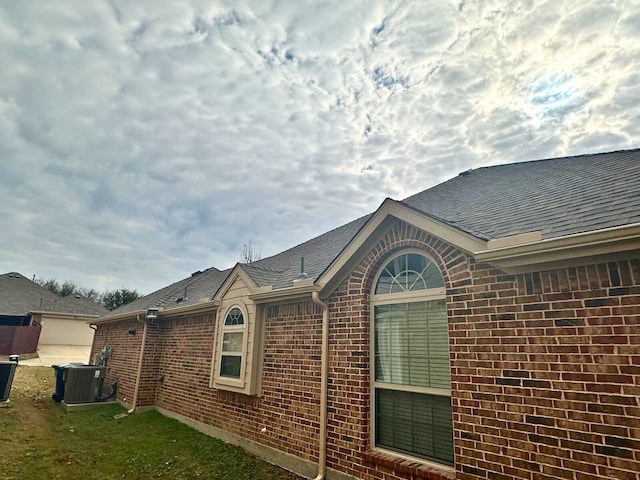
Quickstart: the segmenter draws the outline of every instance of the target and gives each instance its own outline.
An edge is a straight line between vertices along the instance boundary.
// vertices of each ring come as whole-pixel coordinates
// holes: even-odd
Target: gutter
[[[489,249],[475,252],[474,256],[477,261],[491,263],[506,271],[518,273],[530,266],[587,257],[640,249],[640,223],[608,228],[547,239],[535,239],[534,232],[510,237],[514,240],[509,242],[509,237],[488,242]]]
[[[269,286],[260,288],[254,293],[249,295],[248,298],[256,303],[262,303],[292,300],[301,297],[305,297],[311,293],[312,295],[320,291],[320,286],[309,283],[303,284],[297,284],[292,287],[274,290]],[[313,283],[313,278],[308,280]],[[293,282],[298,283],[298,281]]]
[[[131,414],[135,413],[137,404],[138,397],[141,378],[142,374],[142,370],[144,355],[144,349],[145,351],[148,324],[145,320],[141,320],[138,313],[135,320],[143,324],[144,325],[143,334],[140,350],[139,356],[138,367],[135,382],[134,393],[132,403],[132,407],[127,412],[127,414]]]
[[[35,314],[50,315],[55,316],[66,317],[70,317],[73,319],[84,319],[82,318],[91,319],[96,319],[100,317],[100,315],[94,314],[69,313],[54,312],[50,311],[45,311],[33,310],[28,313]]]
[[[170,309],[162,309],[159,311],[163,317],[166,317],[178,315],[182,315],[188,313],[198,313],[207,311],[213,308],[217,308],[220,304],[220,302],[211,300],[209,301],[205,301],[190,305],[178,307]]]
[[[320,300],[318,291],[312,291],[312,301],[322,308],[322,337],[321,370],[320,416],[319,423],[320,430],[319,447],[318,473],[314,480],[324,480],[326,473],[327,431],[327,413],[328,367],[329,359],[328,344],[329,316],[327,303]]]
[[[134,316],[145,316],[148,309],[158,309],[159,313],[161,313],[163,317],[168,316],[182,315],[188,313],[197,313],[206,311],[219,306],[219,301],[215,300],[210,300],[189,305],[176,307],[169,309],[161,307],[148,306],[145,310],[141,310],[119,313],[112,315],[100,317],[95,321],[91,322],[92,324],[97,325],[105,324],[130,319]]]
[[[144,310],[139,310],[126,312],[100,317],[95,321],[91,322],[92,324],[97,325],[105,324],[119,321],[124,320],[129,320],[134,316],[137,320],[142,315],[146,315],[146,309]]]

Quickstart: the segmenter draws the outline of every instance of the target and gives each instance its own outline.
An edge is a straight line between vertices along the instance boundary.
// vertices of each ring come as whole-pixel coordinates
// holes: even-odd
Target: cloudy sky
[[[0,4],[0,271],[17,271],[25,275],[68,280],[99,289],[127,287],[147,293],[210,266],[226,268],[238,261],[244,244],[250,242],[265,258],[374,210],[387,196],[398,200],[473,168],[499,163],[640,147],[640,2],[628,0],[522,1],[276,0],[234,1],[87,0],[70,1],[6,0]]]

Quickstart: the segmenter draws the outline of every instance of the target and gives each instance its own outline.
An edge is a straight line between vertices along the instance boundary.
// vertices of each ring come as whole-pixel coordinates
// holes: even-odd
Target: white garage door
[[[94,332],[84,320],[52,318],[45,317],[41,321],[42,329],[39,342],[40,345],[91,345]]]

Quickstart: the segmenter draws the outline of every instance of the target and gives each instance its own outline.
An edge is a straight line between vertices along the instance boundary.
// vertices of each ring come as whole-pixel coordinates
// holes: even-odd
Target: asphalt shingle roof
[[[145,310],[149,308],[162,308],[167,309],[180,307],[197,304],[204,298],[210,299],[220,287],[231,271],[231,269],[221,271],[213,267],[202,271],[196,272],[188,277],[138,299],[113,311],[118,314],[123,313]]]
[[[60,313],[65,313],[81,315],[103,315],[108,312],[108,309],[88,298],[77,294],[73,294],[65,297],[57,297],[57,300],[55,304],[55,310],[46,310],[49,311],[54,311]]]
[[[260,286],[272,285],[274,289],[291,286],[293,281],[301,277],[301,260],[304,256],[304,271],[306,277],[317,278],[341,252],[371,216],[367,215],[278,254],[243,266],[252,279]]]
[[[540,230],[543,239],[640,222],[640,149],[631,150],[525,162],[479,168],[462,174],[450,180],[405,199],[402,203],[485,240]]]
[[[465,172],[450,180],[402,200],[405,205],[481,239],[486,240],[535,231],[540,231],[544,239],[640,222],[640,149],[631,150],[516,163],[479,168]],[[299,278],[302,256],[306,276],[317,279],[349,243],[370,218],[372,213],[278,254],[242,266],[259,287],[270,285],[275,289],[291,286],[293,281]],[[115,311],[121,313],[156,307],[170,308],[198,303],[202,297],[212,298],[231,271],[211,268],[159,290]],[[187,299],[177,305],[175,300],[184,296],[185,288]]]
[[[0,315],[23,316],[34,311],[40,311],[84,315],[104,315],[108,310],[85,297],[73,295],[65,297],[60,297],[20,274],[16,272],[0,275]]]

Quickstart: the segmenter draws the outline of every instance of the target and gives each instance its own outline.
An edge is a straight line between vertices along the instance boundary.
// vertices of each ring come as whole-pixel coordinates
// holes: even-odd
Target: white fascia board
[[[640,250],[640,223],[630,225],[614,227],[521,244],[477,251],[473,254],[477,261],[490,263],[508,272],[518,273],[543,264],[548,267],[555,262],[560,262],[636,250]]]

